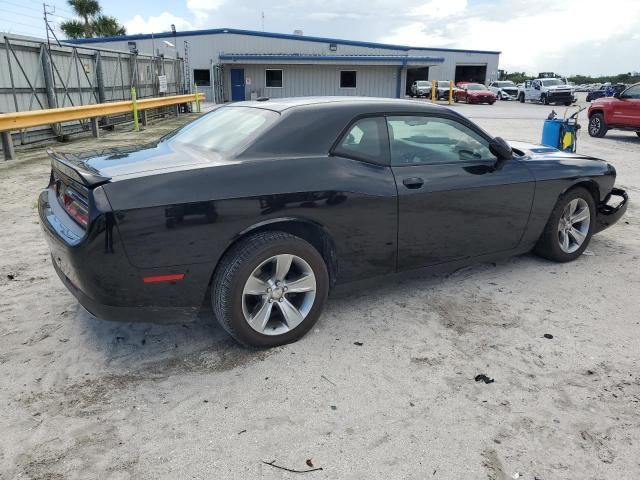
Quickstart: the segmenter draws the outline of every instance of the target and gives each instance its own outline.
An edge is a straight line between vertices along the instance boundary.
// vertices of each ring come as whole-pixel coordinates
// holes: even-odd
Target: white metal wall
[[[262,65],[250,64],[238,65],[225,65],[227,98],[231,100],[231,91],[230,70],[237,68],[244,69],[245,80],[250,79],[250,85],[245,85],[245,97],[249,99],[252,91],[258,96],[266,96],[271,98],[320,95],[394,97],[396,90],[396,82],[398,70],[396,66],[333,65],[306,64],[292,65]],[[267,69],[283,69],[283,88],[278,88],[265,87],[265,73]],[[356,88],[340,88],[340,74],[342,70],[357,71]]]

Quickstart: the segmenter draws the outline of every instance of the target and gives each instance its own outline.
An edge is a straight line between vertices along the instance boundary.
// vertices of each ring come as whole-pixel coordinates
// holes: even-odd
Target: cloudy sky
[[[640,70],[640,0],[404,0],[397,2],[378,0],[173,0],[101,0],[104,12],[117,17],[127,28],[128,33],[145,33],[167,31],[172,23],[180,30],[223,27],[262,30],[262,12],[264,12],[264,31],[287,33],[299,28],[306,35],[323,36],[417,46],[433,46],[502,51],[501,67],[509,71],[525,71],[532,74],[542,71],[553,71],[564,74],[611,74]],[[0,30],[41,36],[44,32],[40,0],[0,0]],[[65,0],[46,0],[55,7],[58,21],[73,16]]]

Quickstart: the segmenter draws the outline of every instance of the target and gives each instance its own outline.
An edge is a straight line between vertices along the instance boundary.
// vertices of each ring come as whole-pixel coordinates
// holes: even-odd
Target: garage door
[[[455,82],[464,82],[462,81],[480,83],[484,84],[486,80],[487,64],[475,65],[457,65],[455,73]]]

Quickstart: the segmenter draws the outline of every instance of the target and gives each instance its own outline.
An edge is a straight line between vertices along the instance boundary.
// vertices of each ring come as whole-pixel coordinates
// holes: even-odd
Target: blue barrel
[[[561,148],[561,128],[564,120],[559,119],[555,119],[551,120],[547,119],[544,123],[541,144],[555,148]]]

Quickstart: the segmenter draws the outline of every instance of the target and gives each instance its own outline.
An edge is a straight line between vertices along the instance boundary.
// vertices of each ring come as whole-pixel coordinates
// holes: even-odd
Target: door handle
[[[407,178],[403,179],[403,183],[407,189],[416,189],[420,188],[424,185],[424,181],[422,178],[418,177],[409,177],[411,178]]]

